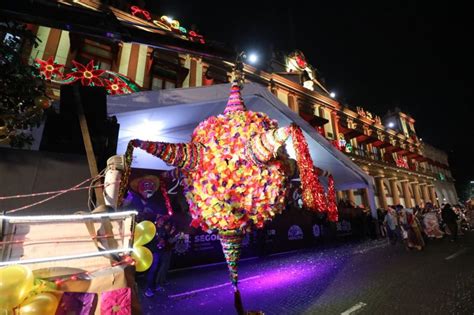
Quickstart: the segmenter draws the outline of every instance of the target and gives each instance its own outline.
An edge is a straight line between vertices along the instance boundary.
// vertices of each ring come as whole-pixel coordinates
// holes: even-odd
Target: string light
[[[99,272],[108,269],[112,267],[116,267],[120,265],[134,265],[135,263],[133,259],[129,256],[125,256],[123,260],[118,262],[112,262],[111,267],[109,266],[104,267],[90,271],[86,271],[81,273],[77,273],[70,276],[55,279],[54,282],[56,284],[57,288],[65,282],[71,280],[71,281],[75,281],[81,279],[89,279],[91,274]]]
[[[66,189],[55,191],[28,194],[18,195],[6,196],[0,197],[0,200],[18,199],[21,198],[35,197],[39,196],[48,195],[59,193],[66,193],[66,192],[82,190],[84,189],[105,187],[105,186],[101,184],[102,185],[98,185],[90,187],[81,187]]]
[[[69,215],[53,215],[31,216],[13,216],[1,215],[0,219],[4,219],[9,221],[11,223],[29,223],[33,222],[68,221],[82,221],[90,219],[113,218],[121,218],[139,214],[138,212],[133,210],[134,211],[129,211],[106,213],[102,213],[81,215],[77,214]]]
[[[24,239],[8,241],[0,241],[0,245],[21,244],[25,244],[22,246],[27,246],[39,244],[58,243],[70,243],[75,242],[90,241],[91,237],[86,238],[76,237],[62,237],[60,241],[53,241],[50,239],[40,239],[32,240],[28,238]],[[91,238],[94,239],[102,239],[119,236],[124,238],[127,237],[132,237],[133,234],[125,234],[121,233],[117,234],[115,233],[110,234],[98,235]]]
[[[42,200],[28,205],[6,211],[7,213],[11,213],[26,209],[43,203],[45,202],[53,199],[70,191],[73,189],[77,188],[88,182],[97,178],[101,178],[99,176],[95,176],[97,177],[89,178],[74,186],[69,189],[65,190],[45,199]]]
[[[97,252],[93,252],[77,255],[69,255],[52,257],[44,258],[39,258],[22,260],[10,261],[0,262],[0,267],[5,266],[17,264],[26,264],[41,263],[58,261],[65,260],[70,260],[77,259],[94,257],[106,255],[111,254],[117,254],[121,253],[132,252],[134,248],[127,248],[129,247],[121,249],[108,250]]]

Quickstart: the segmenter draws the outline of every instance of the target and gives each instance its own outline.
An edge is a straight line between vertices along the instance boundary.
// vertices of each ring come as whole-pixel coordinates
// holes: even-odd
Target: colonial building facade
[[[457,197],[446,153],[422,142],[416,134],[414,118],[398,110],[387,114],[383,118],[360,107],[352,108],[343,104],[332,98],[315,70],[306,60],[302,52],[296,51],[291,55],[272,61],[272,71],[265,71],[246,64],[244,68],[246,80],[263,84],[286,105],[301,116],[338,149],[344,152],[368,174],[372,177],[375,190],[375,205],[383,209],[388,205],[401,204],[409,208],[431,202],[439,205],[446,202],[457,203]],[[52,57],[55,63],[64,65],[64,74],[71,71],[75,61],[85,65],[92,60],[97,68],[118,73],[129,78],[144,90],[153,90],[195,87],[230,82],[235,59],[234,54],[218,45],[209,45],[205,37],[192,30],[188,31],[177,21],[164,16],[159,18],[144,9],[132,6],[127,11],[108,6],[95,1],[82,0],[78,1],[58,1],[58,5],[73,14],[92,15],[101,12],[112,12],[116,29],[112,32],[84,31],[84,25],[57,23],[39,23],[34,14],[26,9],[17,18],[27,24],[40,40],[38,47],[23,47],[24,59],[32,65],[37,59],[46,60]],[[369,208],[369,197],[367,190],[338,191],[338,197]],[[52,80],[47,83],[49,96],[56,99],[60,97],[60,82]]]

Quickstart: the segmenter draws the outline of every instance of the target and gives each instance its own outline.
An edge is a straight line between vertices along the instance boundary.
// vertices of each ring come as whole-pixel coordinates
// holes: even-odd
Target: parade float
[[[200,123],[194,130],[190,143],[168,143],[135,139],[130,142],[125,155],[127,163],[131,163],[134,148],[138,148],[163,160],[166,164],[181,169],[185,177],[184,185],[192,219],[191,225],[206,231],[218,231],[223,252],[227,263],[234,292],[236,310],[240,314],[244,313],[238,285],[238,273],[237,268],[241,250],[242,240],[245,234],[253,229],[263,228],[264,224],[284,209],[286,186],[285,162],[283,154],[279,153],[288,137],[292,137],[301,180],[303,201],[306,208],[315,211],[326,212],[330,221],[337,221],[336,199],[333,179],[330,175],[327,193],[320,182],[301,129],[295,124],[279,128],[277,122],[270,119],[265,113],[248,111],[245,106],[241,94],[243,78],[241,71],[236,71],[228,102],[223,114],[212,116]]]
[[[56,216],[18,216],[8,213],[0,218],[2,223],[0,286],[0,307],[5,314],[56,314],[83,306],[84,312],[78,314],[140,314],[134,275],[135,271],[144,271],[152,264],[152,254],[143,245],[154,236],[153,225],[148,220],[135,225],[136,211],[123,211],[122,205],[127,189],[135,148],[139,148],[159,158],[170,166],[180,169],[185,176],[184,185],[192,219],[191,226],[207,231],[218,231],[220,240],[229,271],[234,292],[236,310],[240,314],[244,313],[238,285],[237,267],[241,252],[242,238],[250,231],[260,228],[284,209],[287,186],[285,143],[291,136],[301,179],[304,208],[325,213],[330,221],[338,221],[333,177],[314,166],[305,138],[300,128],[294,124],[279,128],[277,122],[263,113],[246,110],[241,94],[243,78],[241,71],[236,71],[227,105],[223,114],[209,117],[196,126],[189,143],[175,143],[135,140],[130,141],[124,156],[110,157],[107,169],[99,174],[93,161],[89,160],[92,176],[89,189],[95,190],[98,206],[93,212]],[[326,192],[318,178],[321,174],[328,177]],[[89,70],[86,65],[81,77],[77,75],[76,80],[82,80]],[[84,136],[86,151],[89,158],[91,149]],[[83,182],[70,189],[79,189]],[[80,110],[80,98],[76,105]],[[79,110],[79,121],[83,118]]]

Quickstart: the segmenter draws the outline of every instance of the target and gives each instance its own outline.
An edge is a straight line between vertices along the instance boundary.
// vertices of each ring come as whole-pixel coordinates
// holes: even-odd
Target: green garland
[[[118,203],[118,207],[122,207],[124,197],[128,189],[129,177],[130,177],[132,160],[133,160],[133,155],[134,147],[132,143],[134,142],[130,141],[128,144],[127,149],[124,156],[125,156],[125,166],[121,181],[120,182],[119,190]]]

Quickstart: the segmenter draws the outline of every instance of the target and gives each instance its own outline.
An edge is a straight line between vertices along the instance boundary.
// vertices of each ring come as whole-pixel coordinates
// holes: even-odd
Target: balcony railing
[[[384,159],[380,153],[369,152],[366,150],[358,148],[353,148],[352,152],[347,154],[369,161],[374,161],[378,162],[394,167],[398,167],[394,160],[390,160]],[[437,177],[438,175],[431,171],[418,165],[419,166],[412,165],[405,169],[407,170],[419,173],[433,177]]]
[[[372,152],[359,148],[353,148],[353,152],[352,153],[357,156],[372,160],[377,161],[385,162],[380,152],[376,153]]]

